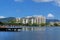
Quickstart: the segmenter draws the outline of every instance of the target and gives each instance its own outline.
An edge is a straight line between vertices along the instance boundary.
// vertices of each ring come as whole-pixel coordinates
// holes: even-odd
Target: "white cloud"
[[[60,0],[54,0],[55,4],[59,6],[60,6]]]
[[[38,3],[43,2],[53,2],[57,5],[60,6],[60,0],[31,0]],[[16,2],[24,2],[26,0],[13,0]]]
[[[0,16],[0,18],[6,18],[4,16]]]
[[[60,0],[31,0],[38,3],[41,2],[53,2],[57,5],[60,6]]]
[[[13,0],[16,2],[23,2],[23,0]]]
[[[54,15],[50,13],[49,13],[47,17],[48,18],[54,18]]]
[[[50,2],[54,0],[52,0],[32,0],[35,2]]]

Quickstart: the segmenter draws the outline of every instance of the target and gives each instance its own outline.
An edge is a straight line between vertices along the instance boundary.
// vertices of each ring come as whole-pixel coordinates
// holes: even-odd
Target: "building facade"
[[[16,18],[16,23],[20,23],[21,18]]]
[[[29,23],[32,24],[36,23],[37,24],[46,23],[46,18],[43,16],[34,16],[36,17],[32,16],[33,17],[30,17],[26,18],[28,17],[22,18],[22,23],[25,24]]]
[[[46,18],[43,16],[30,16],[28,17],[29,16],[21,18],[16,18],[16,23],[21,23],[25,24],[29,23],[30,24],[37,24],[46,23]]]

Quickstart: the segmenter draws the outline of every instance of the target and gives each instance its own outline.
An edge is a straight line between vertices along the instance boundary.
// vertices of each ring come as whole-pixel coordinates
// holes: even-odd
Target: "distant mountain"
[[[46,22],[60,22],[60,20],[56,19],[46,19]]]
[[[10,17],[6,18],[0,18],[0,22],[9,22],[11,20],[15,20],[17,18],[13,17]]]

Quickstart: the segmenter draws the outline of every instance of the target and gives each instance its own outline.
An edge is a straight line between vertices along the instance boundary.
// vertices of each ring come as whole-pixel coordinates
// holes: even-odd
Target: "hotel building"
[[[46,23],[46,18],[43,16],[28,16],[30,17],[21,18],[23,24],[31,23],[32,24],[36,23],[37,24]]]
[[[16,18],[16,23],[20,23],[21,18]]]

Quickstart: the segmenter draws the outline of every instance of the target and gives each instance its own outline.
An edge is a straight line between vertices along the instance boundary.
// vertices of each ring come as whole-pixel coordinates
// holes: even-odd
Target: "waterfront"
[[[31,28],[27,31],[25,30],[26,31],[21,30],[20,32],[0,32],[0,40],[60,40],[60,27],[46,27],[42,28],[45,30],[43,30],[39,27],[38,27],[33,30],[35,31],[30,30]],[[39,30],[39,28],[40,28],[40,29]],[[38,30],[37,31],[37,29],[38,29]]]

